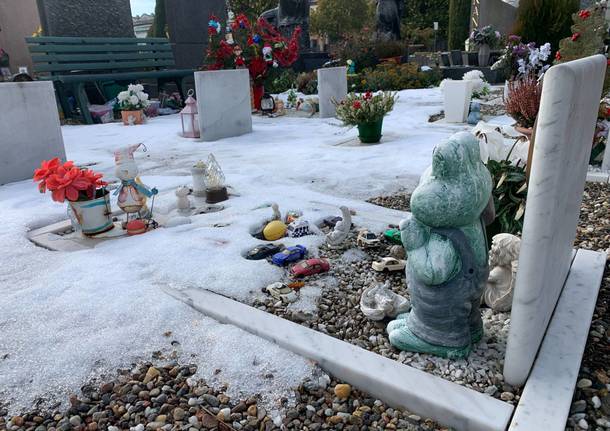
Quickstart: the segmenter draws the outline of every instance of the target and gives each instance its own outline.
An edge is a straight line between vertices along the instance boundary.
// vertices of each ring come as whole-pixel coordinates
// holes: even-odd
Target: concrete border
[[[340,340],[209,291],[201,289],[188,289],[180,291],[164,289],[166,293],[188,304],[204,314],[224,323],[229,323],[277,344],[281,347],[317,362],[319,366],[335,376],[363,390],[393,406],[404,408],[421,416],[430,418],[459,431],[503,431],[508,426],[514,407],[507,403],[387,358]]]

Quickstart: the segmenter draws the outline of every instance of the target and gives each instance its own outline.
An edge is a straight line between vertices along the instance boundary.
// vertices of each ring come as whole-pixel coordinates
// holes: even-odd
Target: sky
[[[130,0],[131,3],[132,15],[136,16],[137,15],[141,15],[144,13],[150,13],[154,12],[155,0]]]

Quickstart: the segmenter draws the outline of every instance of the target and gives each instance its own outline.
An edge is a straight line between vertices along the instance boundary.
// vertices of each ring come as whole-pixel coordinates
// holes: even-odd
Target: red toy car
[[[330,265],[327,259],[313,258],[299,263],[293,266],[290,271],[290,274],[295,277],[304,277],[321,273],[329,271]]]

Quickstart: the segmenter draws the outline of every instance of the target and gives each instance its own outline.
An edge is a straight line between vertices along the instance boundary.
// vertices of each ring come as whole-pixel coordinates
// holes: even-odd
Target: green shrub
[[[349,58],[355,62],[356,72],[360,72],[367,68],[374,67],[378,62],[378,58],[375,49],[375,43],[372,39],[369,32],[365,31],[356,34],[346,35],[342,41],[334,45],[332,51],[333,58],[340,59],[343,65]]]
[[[523,40],[533,42],[540,46],[549,41],[553,50],[559,49],[559,42],[562,38],[571,36],[572,14],[578,11],[580,2],[577,0],[521,0],[517,12],[517,22],[514,29],[514,33],[522,37]]]
[[[489,240],[496,234],[501,233],[510,233],[515,235],[519,235],[523,228],[523,224],[527,193],[527,187],[525,167],[511,164],[508,160],[497,161],[489,160],[487,166],[494,183],[493,195],[496,217],[493,223],[487,227],[487,232]]]
[[[374,69],[367,69],[362,73],[356,77],[349,77],[348,82],[350,91],[397,91],[407,89],[427,88],[438,85],[441,79],[441,74],[436,68],[429,71],[420,71],[418,65],[414,63],[401,64],[389,63],[383,63]]]
[[[270,93],[277,94],[285,92],[294,87],[297,76],[297,73],[290,69],[282,69],[278,68],[276,69],[270,69],[269,74],[265,82],[265,90]]]
[[[469,30],[471,7],[471,0],[450,0],[449,5],[448,43],[449,49],[461,50],[464,49],[465,40],[469,37]]]
[[[317,94],[317,76],[316,72],[302,72],[297,76],[296,81],[296,87],[298,91],[304,94],[308,95]]]

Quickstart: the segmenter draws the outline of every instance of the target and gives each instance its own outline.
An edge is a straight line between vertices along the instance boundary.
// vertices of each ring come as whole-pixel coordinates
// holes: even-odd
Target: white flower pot
[[[109,195],[109,194],[106,190],[104,196],[95,199],[84,201],[68,202],[71,208],[75,219],[79,224],[83,234],[88,235],[93,235],[108,231],[114,227],[113,220],[112,222]]]
[[[443,85],[444,103],[444,109],[445,121],[451,123],[464,123],[467,119],[473,86],[473,82],[466,80],[446,80]]]

